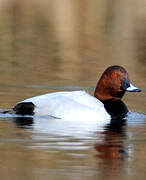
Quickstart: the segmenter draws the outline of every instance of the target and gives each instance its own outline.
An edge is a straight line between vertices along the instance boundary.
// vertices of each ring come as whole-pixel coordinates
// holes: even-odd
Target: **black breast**
[[[121,100],[105,100],[107,101],[103,101],[104,106],[107,112],[111,115],[112,119],[119,119],[119,118],[121,119],[125,117],[128,112],[128,108],[126,106]]]

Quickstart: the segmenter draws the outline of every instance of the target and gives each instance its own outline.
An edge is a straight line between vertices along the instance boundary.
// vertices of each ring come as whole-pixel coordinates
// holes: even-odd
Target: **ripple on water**
[[[129,111],[128,114],[127,118],[126,118],[128,126],[129,125],[134,125],[132,126],[137,125],[141,125],[146,123],[146,115],[141,113],[133,112]]]

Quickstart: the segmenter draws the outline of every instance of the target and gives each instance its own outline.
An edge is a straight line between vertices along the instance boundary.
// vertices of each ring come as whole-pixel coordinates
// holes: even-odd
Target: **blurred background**
[[[102,72],[110,65],[123,65],[129,73],[133,84],[143,89],[142,93],[126,93],[124,99],[129,109],[136,112],[146,113],[146,7],[146,0],[38,0],[0,0],[0,108],[10,108],[17,102],[29,97],[49,92],[68,90],[73,90],[84,89],[93,94],[97,82]],[[1,156],[0,171],[2,179],[52,179],[56,180],[81,179],[113,179],[145,179],[145,128],[142,123],[139,129],[138,126],[129,126],[122,131],[112,131],[108,129],[94,137],[86,136],[80,138],[64,137],[55,135],[51,136],[43,131],[46,125],[41,127],[42,122],[38,123],[38,129],[42,127],[42,132],[29,129],[18,128],[12,123],[1,118],[0,125],[0,150]],[[135,113],[131,118],[135,117]],[[96,141],[96,145],[92,142]]]

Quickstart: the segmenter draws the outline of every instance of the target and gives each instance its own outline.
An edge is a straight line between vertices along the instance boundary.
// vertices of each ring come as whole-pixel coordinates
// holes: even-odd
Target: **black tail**
[[[15,113],[12,109],[8,109],[6,110],[2,110],[0,113],[6,114],[9,113],[7,114],[11,114]]]
[[[16,104],[16,106],[12,109],[14,113],[15,112],[16,114],[27,115],[34,115],[34,111],[35,105],[31,102],[24,102]]]

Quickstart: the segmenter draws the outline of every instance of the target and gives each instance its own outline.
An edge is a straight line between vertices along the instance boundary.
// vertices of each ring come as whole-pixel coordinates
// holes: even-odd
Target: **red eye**
[[[112,76],[114,79],[118,76],[117,75],[116,73],[113,73]]]

